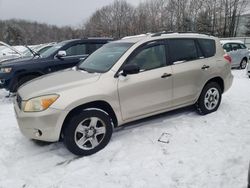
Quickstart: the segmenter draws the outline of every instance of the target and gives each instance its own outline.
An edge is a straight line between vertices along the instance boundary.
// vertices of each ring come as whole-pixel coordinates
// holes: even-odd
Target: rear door
[[[171,56],[173,75],[173,106],[176,107],[195,102],[196,98],[207,79],[210,73],[210,69],[209,56],[213,56],[215,53],[215,40],[199,39],[189,39],[191,38],[185,39],[177,39],[171,39],[168,41],[169,49]],[[202,50],[201,46],[207,46]],[[209,60],[205,60],[206,57]]]
[[[249,53],[248,49],[244,44],[240,44],[240,50],[241,48],[240,52],[241,50],[241,55],[242,59],[246,57],[247,57],[248,60],[249,56]]]
[[[235,67],[241,66],[240,65],[242,59],[241,50],[240,44],[236,43],[231,43],[231,45],[232,51],[230,52],[232,60],[232,65]]]

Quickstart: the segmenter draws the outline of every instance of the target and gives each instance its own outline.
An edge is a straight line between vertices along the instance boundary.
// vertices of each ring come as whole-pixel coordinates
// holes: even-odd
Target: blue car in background
[[[83,60],[89,55],[108,42],[113,40],[109,38],[88,38],[86,39],[74,39],[61,42],[55,45],[43,53],[41,54],[36,54],[32,57],[23,57],[23,58],[5,62],[0,65],[0,89],[3,88],[11,93],[15,93],[20,86],[25,83],[33,79],[41,76],[47,74],[61,70],[73,67]]]

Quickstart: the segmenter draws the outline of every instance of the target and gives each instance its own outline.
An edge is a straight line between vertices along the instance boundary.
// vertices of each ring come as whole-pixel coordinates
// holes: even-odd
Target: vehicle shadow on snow
[[[192,113],[192,115],[196,113],[196,111],[193,105],[191,106],[190,106],[178,109],[152,116],[138,120],[134,121],[133,122],[122,125],[121,127],[115,128],[115,132],[119,132],[125,130],[133,129],[139,127],[141,127],[149,125],[156,123],[158,123],[167,119],[170,119],[179,117],[187,114]],[[197,116],[199,116],[198,113]]]
[[[114,134],[128,130],[134,129],[140,127],[145,127],[148,125],[149,125],[160,122],[164,120],[169,119],[180,117],[180,116],[189,114],[191,113],[192,115],[196,113],[194,107],[192,106],[188,106],[190,107],[187,107],[175,110],[168,112],[163,113],[146,118],[129,123],[117,128],[115,128],[114,133]],[[51,153],[51,151],[55,153],[53,154],[57,154],[61,149],[60,153],[62,153],[63,152],[65,156],[68,156],[70,153],[64,146],[60,140],[60,143],[55,143],[47,142],[36,140],[31,140],[31,142],[33,142],[35,146],[42,148],[46,148],[46,150],[48,149]],[[75,157],[68,160],[66,160],[59,164],[57,165],[67,164],[71,162],[73,162],[71,161],[79,158]]]

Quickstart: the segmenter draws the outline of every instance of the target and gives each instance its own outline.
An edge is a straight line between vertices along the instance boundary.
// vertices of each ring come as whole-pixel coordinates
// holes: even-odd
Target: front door
[[[149,43],[138,49],[131,56],[125,64],[137,64],[140,68],[140,73],[132,75],[127,75],[126,77],[120,76],[118,82],[118,90],[119,96],[122,115],[123,119],[125,120],[148,114],[171,107],[172,93],[172,71],[171,66],[167,66],[166,52],[165,43],[162,41],[158,41]]]

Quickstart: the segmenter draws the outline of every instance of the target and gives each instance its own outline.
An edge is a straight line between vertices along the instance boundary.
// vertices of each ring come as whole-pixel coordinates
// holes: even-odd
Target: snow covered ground
[[[92,156],[80,158],[74,156],[65,149],[62,143],[58,143],[47,145],[38,144],[23,137],[19,131],[14,115],[11,99],[5,99],[6,92],[0,90],[0,188],[86,188],[126,188],[220,188],[246,188],[248,166],[250,159],[250,79],[246,78],[245,71],[234,70],[235,79],[232,88],[224,95],[221,106],[217,112],[206,116],[199,116],[191,107],[164,114],[138,122],[116,131],[109,145],[102,151]]]

